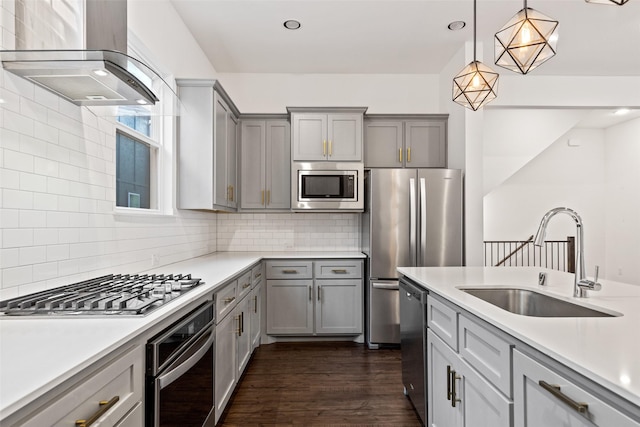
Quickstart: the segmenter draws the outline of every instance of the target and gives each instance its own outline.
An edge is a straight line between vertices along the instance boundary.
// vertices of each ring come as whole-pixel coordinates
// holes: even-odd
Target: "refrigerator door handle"
[[[425,266],[425,259],[427,251],[426,245],[427,243],[427,206],[426,183],[425,178],[420,178],[420,242],[418,255],[417,266]]]
[[[416,190],[415,179],[410,177],[409,183],[410,189],[409,188],[410,204],[410,228],[409,232],[410,234],[409,238],[410,248],[410,256],[414,264],[413,266],[419,265],[416,263],[417,259],[417,221]]]

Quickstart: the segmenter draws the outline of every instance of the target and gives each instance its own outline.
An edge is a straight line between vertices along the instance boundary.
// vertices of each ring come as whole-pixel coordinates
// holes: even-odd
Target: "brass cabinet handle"
[[[254,313],[257,313],[257,296],[258,295],[254,296]]]
[[[282,270],[282,273],[285,274],[297,274],[298,272],[297,270],[293,269],[289,269],[285,270]]]
[[[326,156],[326,140],[323,140],[323,156]]]
[[[335,274],[347,274],[347,270],[345,269],[332,269],[331,271]]]
[[[237,327],[236,332],[239,338],[241,335],[241,325],[240,327],[241,321],[241,315],[236,316],[237,323]]]
[[[400,148],[398,149],[399,155],[399,161],[401,164],[402,160],[402,149]]]
[[[101,416],[115,405],[119,400],[119,396],[115,396],[107,401],[99,401],[99,408],[90,418],[86,419],[80,419],[75,421],[75,425],[78,427],[88,427],[98,420]]]
[[[308,287],[309,291],[309,301],[312,301],[312,287],[310,286]]]
[[[235,296],[233,297],[229,297],[224,299],[225,306],[226,305],[227,305],[234,301],[235,300]]]
[[[267,205],[270,205],[270,190],[267,190]]]
[[[333,141],[329,140],[329,156],[332,156],[332,142]]]
[[[234,201],[234,187],[232,184],[231,189],[231,196],[230,200],[233,201]]]
[[[411,162],[411,148],[409,148],[411,147],[407,148],[407,162]]]
[[[256,279],[261,277],[261,272],[259,272],[255,274],[254,277]]]
[[[227,189],[227,198],[229,201],[233,201],[234,199],[234,187],[231,185],[229,185]]]
[[[241,330],[240,328],[241,336],[244,332],[244,312],[241,312],[240,316],[241,320]]]
[[[264,205],[265,203],[265,192],[263,189],[261,192],[261,205]]]
[[[456,403],[461,401],[462,400],[457,398],[456,385],[456,381],[462,378],[457,374],[455,370],[451,370],[451,401],[452,407],[456,408]]]
[[[320,301],[321,299],[321,287],[319,284],[317,287],[317,300]]]
[[[560,400],[571,407],[573,409],[580,413],[584,413],[588,412],[588,404],[583,402],[577,402],[568,396],[561,392],[561,386],[554,384],[550,384],[542,380],[537,383],[547,391]]]
[[[242,288],[245,289],[249,287],[250,287],[250,283],[246,283],[242,285]]]

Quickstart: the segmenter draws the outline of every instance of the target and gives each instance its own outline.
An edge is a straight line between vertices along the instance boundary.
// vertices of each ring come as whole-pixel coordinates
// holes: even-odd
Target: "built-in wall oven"
[[[146,427],[198,427],[215,425],[214,376],[215,338],[215,311],[213,302],[207,302],[147,342],[146,387]]]
[[[292,169],[292,210],[305,211],[309,210],[330,211],[344,210],[357,211],[363,211],[364,207],[363,189],[364,169],[363,163],[324,162],[294,162]]]

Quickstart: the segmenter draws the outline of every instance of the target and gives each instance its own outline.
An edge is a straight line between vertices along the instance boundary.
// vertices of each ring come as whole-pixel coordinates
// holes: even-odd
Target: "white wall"
[[[605,210],[605,236],[606,258],[605,266],[608,273],[607,277],[616,280],[640,285],[640,216],[640,119],[637,119],[606,129],[605,133],[606,145],[604,164],[605,174],[605,193],[601,202]]]
[[[286,113],[286,107],[317,106],[359,106],[368,107],[367,113],[440,113],[439,94],[439,81],[437,75],[408,74],[404,75],[358,74],[265,74],[219,73],[218,78],[237,106],[242,113]]]

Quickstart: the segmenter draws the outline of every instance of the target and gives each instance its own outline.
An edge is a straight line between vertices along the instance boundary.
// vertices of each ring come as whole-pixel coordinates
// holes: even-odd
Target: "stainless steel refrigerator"
[[[366,266],[366,339],[370,348],[377,348],[382,344],[400,344],[398,274],[395,268],[403,266],[457,266],[463,264],[463,187],[461,170],[448,169],[371,169],[365,173],[365,211],[362,218],[362,250],[368,256]]]

